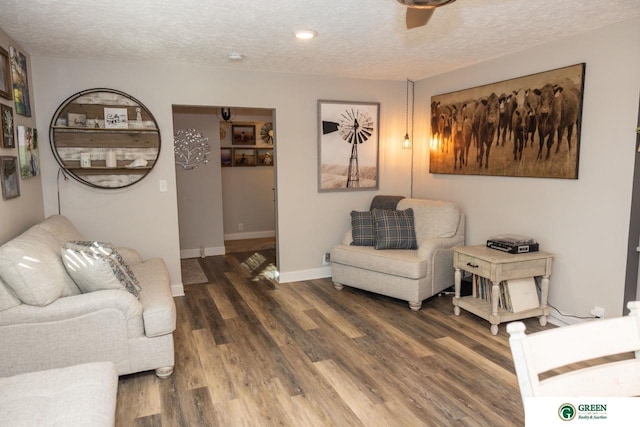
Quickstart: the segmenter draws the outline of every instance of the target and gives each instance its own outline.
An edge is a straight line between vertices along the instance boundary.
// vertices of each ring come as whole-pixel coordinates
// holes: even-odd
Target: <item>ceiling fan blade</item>
[[[406,25],[407,29],[411,29],[423,26],[427,23],[433,14],[436,8],[416,8],[408,7],[406,15]]]

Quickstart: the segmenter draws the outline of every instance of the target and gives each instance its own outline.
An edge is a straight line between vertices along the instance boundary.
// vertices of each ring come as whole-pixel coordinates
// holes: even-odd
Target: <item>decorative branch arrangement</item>
[[[186,170],[196,169],[201,164],[206,164],[209,160],[210,148],[208,142],[208,138],[201,135],[197,130],[191,128],[177,130],[177,134],[174,138],[174,143],[175,163],[181,166]]]

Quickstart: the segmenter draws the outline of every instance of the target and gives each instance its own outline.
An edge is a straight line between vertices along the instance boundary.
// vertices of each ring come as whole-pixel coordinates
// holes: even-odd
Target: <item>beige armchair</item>
[[[457,204],[444,201],[413,199],[402,199],[397,203],[396,210],[413,209],[417,249],[377,249],[373,246],[352,246],[353,239],[352,232],[348,230],[342,244],[334,246],[331,251],[332,277],[336,289],[342,289],[344,285],[408,301],[411,310],[418,311],[422,307],[422,301],[438,293],[454,284],[452,253],[452,247],[464,244],[465,215]]]

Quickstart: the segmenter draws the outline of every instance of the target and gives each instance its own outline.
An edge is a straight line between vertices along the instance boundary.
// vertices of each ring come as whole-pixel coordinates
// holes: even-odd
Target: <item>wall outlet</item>
[[[328,252],[323,255],[323,265],[328,265],[332,262],[331,261],[330,253]]]
[[[604,318],[605,311],[604,308],[600,307],[596,305],[596,306],[593,307],[590,312],[591,315],[597,318]]]
[[[239,231],[243,231],[244,230],[244,226],[243,223],[239,223],[238,225],[238,229]]]

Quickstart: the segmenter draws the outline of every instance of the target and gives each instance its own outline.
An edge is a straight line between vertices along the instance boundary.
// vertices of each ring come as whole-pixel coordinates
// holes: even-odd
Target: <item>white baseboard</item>
[[[299,281],[310,280],[331,277],[331,267],[329,266],[314,269],[293,271],[291,272],[280,272],[278,280],[279,283],[287,283]]]
[[[180,255],[181,259],[202,257],[201,249],[186,249],[180,251]],[[210,256],[225,255],[225,246],[219,247],[210,247],[204,248],[204,256]]]
[[[173,297],[182,296],[184,296],[184,287],[182,283],[177,283],[179,284],[172,284],[171,287],[171,292]]]
[[[240,233],[224,234],[224,240],[238,240],[258,238],[275,237],[275,230],[265,230],[267,231],[246,232]]]

